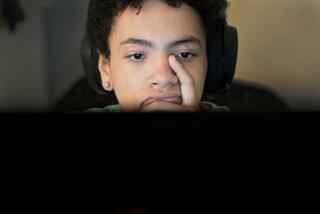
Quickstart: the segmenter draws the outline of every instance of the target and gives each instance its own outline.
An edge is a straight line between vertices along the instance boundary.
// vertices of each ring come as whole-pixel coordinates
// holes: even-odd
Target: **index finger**
[[[192,78],[184,68],[182,64],[177,60],[175,56],[171,55],[169,57],[169,63],[172,69],[173,69],[177,76],[180,81],[181,85],[181,89],[182,99],[183,100],[182,105],[191,106],[195,106],[197,101],[194,86],[194,82]]]

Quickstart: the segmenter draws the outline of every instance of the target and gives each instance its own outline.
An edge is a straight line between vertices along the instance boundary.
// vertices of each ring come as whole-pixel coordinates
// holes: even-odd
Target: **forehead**
[[[110,37],[112,39],[118,42],[127,39],[127,37],[139,37],[152,39],[159,42],[168,42],[182,36],[189,35],[193,36],[202,40],[206,37],[202,27],[200,17],[194,9],[185,4],[178,8],[174,8],[159,0],[147,0],[142,5],[142,9],[128,8],[118,15],[115,20]]]

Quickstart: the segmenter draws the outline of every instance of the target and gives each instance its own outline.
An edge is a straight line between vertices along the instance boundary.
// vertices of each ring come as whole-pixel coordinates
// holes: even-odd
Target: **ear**
[[[111,91],[113,90],[113,86],[111,78],[110,67],[109,59],[105,58],[105,56],[101,54],[99,54],[98,66],[100,74],[102,87],[107,91]]]

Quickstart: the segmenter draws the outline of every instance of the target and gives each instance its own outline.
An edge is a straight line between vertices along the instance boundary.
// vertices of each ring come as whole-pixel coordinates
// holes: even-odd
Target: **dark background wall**
[[[0,28],[0,111],[38,111],[51,109],[60,98],[71,86],[76,81],[84,74],[81,66],[80,55],[80,43],[85,31],[85,23],[87,7],[89,0],[52,0],[48,1],[38,0],[23,0],[19,2],[25,14],[25,21],[17,25],[16,32],[10,32],[5,28]]]
[[[43,13],[44,27],[43,25],[44,32],[46,63],[47,78],[49,79],[48,83],[50,104],[55,104],[58,100],[72,84],[84,74],[80,60],[80,46],[81,40],[85,32],[85,27],[87,8],[89,0],[56,0],[52,6],[45,9]]]

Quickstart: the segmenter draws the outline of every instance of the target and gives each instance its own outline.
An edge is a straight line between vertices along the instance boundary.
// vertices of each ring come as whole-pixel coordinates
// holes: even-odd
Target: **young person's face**
[[[164,2],[157,0],[146,0],[143,4],[139,14],[137,15],[138,9],[128,8],[116,17],[108,42],[110,50],[110,56],[108,60],[100,56],[99,63],[99,68],[101,75],[102,84],[106,90],[114,90],[122,110],[129,111],[170,110],[176,111],[185,110],[196,110],[199,105],[203,90],[207,70],[206,37],[202,27],[200,17],[194,9],[185,4],[178,8],[172,8]]]

